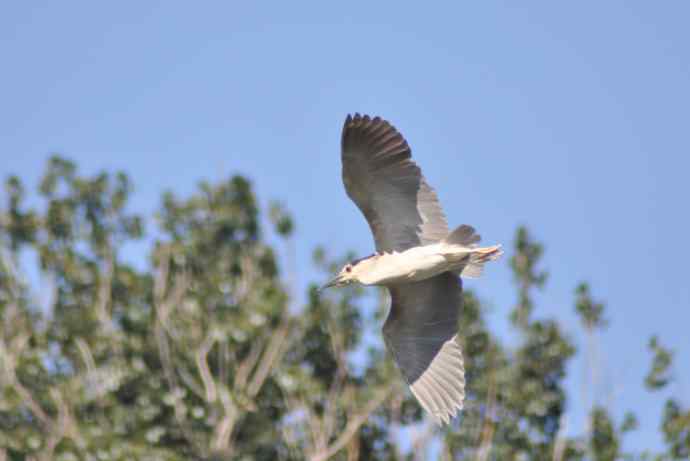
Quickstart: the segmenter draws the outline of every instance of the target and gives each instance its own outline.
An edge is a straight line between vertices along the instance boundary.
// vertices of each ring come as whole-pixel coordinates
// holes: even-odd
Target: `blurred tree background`
[[[460,320],[467,374],[467,400],[461,417],[445,428],[434,427],[424,416],[383,348],[379,335],[367,340],[367,332],[381,324],[387,310],[386,290],[380,290],[376,310],[364,309],[365,291],[356,287],[318,292],[319,279],[309,286],[305,305],[297,305],[289,268],[280,267],[277,254],[289,254],[294,223],[285,208],[276,202],[265,214],[274,227],[267,230],[250,181],[238,175],[218,184],[202,183],[190,198],[164,193],[155,221],[133,214],[126,205],[134,187],[123,173],[82,177],[72,162],[55,156],[48,163],[38,190],[39,205],[29,208],[21,178],[7,177],[0,215],[0,460],[223,460],[404,460],[429,459],[462,460],[656,460],[687,459],[690,455],[690,411],[679,398],[667,399],[659,426],[665,441],[664,452],[626,453],[623,438],[634,437],[637,422],[632,412],[617,422],[605,405],[594,404],[585,433],[574,435],[565,418],[567,406],[588,401],[580,396],[567,395],[564,386],[568,361],[577,353],[587,356],[590,384],[597,382],[596,339],[609,323],[604,303],[595,299],[587,283],[574,281],[573,307],[579,316],[586,347],[579,352],[554,319],[534,317],[534,292],[547,289],[548,273],[541,265],[543,247],[526,228],[518,228],[507,258],[515,277],[515,305],[505,309],[520,340],[509,346],[487,328],[485,303],[466,290]],[[651,393],[673,382],[673,355],[658,338],[650,338],[646,385]],[[123,247],[142,238],[149,243],[149,270],[138,270],[123,258]],[[325,249],[314,250],[314,261],[325,277],[352,255],[329,256]],[[277,234],[284,248],[268,245],[266,235]]]

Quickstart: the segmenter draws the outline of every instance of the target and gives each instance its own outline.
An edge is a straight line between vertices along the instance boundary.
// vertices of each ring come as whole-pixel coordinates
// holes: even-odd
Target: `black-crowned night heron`
[[[449,233],[446,219],[434,191],[425,181],[418,166],[411,159],[411,150],[403,137],[392,125],[378,117],[356,115],[347,117],[342,131],[342,176],[347,193],[364,215],[373,233],[377,253],[347,264],[336,277],[323,287],[342,286],[351,283],[386,286],[390,290],[391,308],[383,329],[384,340],[416,398],[437,423],[447,423],[463,406],[465,381],[463,360],[458,338],[458,316],[462,301],[462,285],[460,277],[479,277],[485,262],[497,259],[502,253],[500,245],[481,248],[477,244],[481,238],[471,226],[463,225]]]

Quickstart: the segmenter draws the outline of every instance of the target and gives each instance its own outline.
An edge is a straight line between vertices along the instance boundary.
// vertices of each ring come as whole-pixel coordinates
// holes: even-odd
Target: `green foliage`
[[[239,175],[217,184],[202,182],[190,197],[165,192],[154,221],[130,211],[132,184],[124,173],[83,176],[72,162],[59,157],[50,158],[36,194],[43,201],[34,209],[26,205],[27,192],[18,177],[7,178],[0,222],[0,459],[109,459],[384,460],[421,459],[440,440],[444,459],[621,460],[624,435],[637,427],[632,413],[618,425],[603,406],[592,408],[590,433],[576,437],[566,436],[562,422],[569,403],[564,386],[568,362],[577,350],[554,319],[538,317],[533,291],[546,288],[547,272],[542,266],[543,246],[523,227],[517,231],[510,263],[516,284],[517,303],[510,315],[519,337],[515,344],[506,344],[491,331],[485,319],[487,303],[465,290],[459,326],[465,359],[467,400],[460,419],[442,430],[428,423],[382,346],[378,330],[387,310],[387,291],[351,287],[321,292],[316,287],[353,255],[331,256],[322,247],[314,250],[314,261],[323,276],[308,287],[304,305],[296,305],[291,275],[280,266],[277,254],[290,253],[295,224],[284,204],[272,202],[264,219],[251,183]],[[668,399],[661,428],[668,445],[667,457],[688,456],[690,415],[676,400]],[[587,283],[576,288],[575,304],[587,333],[604,325],[604,304],[593,301]],[[659,389],[669,383],[672,354],[652,340],[654,360],[647,384]],[[140,271],[122,256],[128,244],[139,241],[149,266]],[[26,276],[21,261],[38,261],[39,281]],[[267,244],[267,235],[278,236],[279,246]]]
[[[597,461],[615,461],[619,457],[620,442],[613,422],[612,422],[608,413],[605,409],[597,407],[592,410],[591,419],[592,423],[591,450],[593,455],[593,459]]]
[[[5,243],[14,254],[22,244],[29,243],[33,241],[38,225],[35,214],[31,212],[23,212],[21,208],[21,204],[24,198],[25,192],[19,178],[12,176],[6,182],[6,192],[8,196],[8,208],[6,217],[0,223],[2,231],[1,235],[6,241]]]
[[[591,330],[604,328],[607,324],[607,321],[603,318],[604,307],[605,307],[603,303],[595,302],[591,295],[589,285],[583,282],[578,285],[576,289],[576,310],[580,317],[584,327],[587,330]]]
[[[662,419],[662,429],[666,441],[669,446],[669,453],[672,459],[686,459],[690,458],[690,410],[686,409],[682,409],[680,403],[673,399],[669,399],[666,403]]]
[[[625,433],[636,430],[639,425],[638,421],[635,415],[631,412],[627,412],[624,417],[623,421],[621,425],[621,433]]]
[[[528,324],[531,313],[533,309],[533,303],[530,292],[533,288],[542,288],[545,284],[548,276],[547,272],[537,268],[544,250],[543,246],[539,243],[534,241],[526,228],[522,226],[518,228],[514,245],[515,249],[515,253],[510,259],[510,265],[513,272],[514,278],[518,286],[518,302],[511,315],[511,319],[516,325],[524,327]]]
[[[668,456],[672,459],[685,459],[690,458],[690,409],[684,409],[681,403],[676,398],[668,398],[665,404],[661,424],[661,429],[668,447]],[[646,386],[653,391],[659,391],[672,382],[671,368],[673,364],[673,352],[661,345],[658,337],[654,336],[649,340],[649,348],[653,354],[651,369],[645,379]]]
[[[274,202],[270,204],[269,215],[272,222],[275,227],[278,234],[284,237],[291,235],[294,229],[294,225],[293,220],[285,208],[284,205],[278,202]]]
[[[662,346],[659,341],[657,336],[653,336],[650,340],[648,346],[653,354],[652,366],[645,379],[645,384],[649,390],[657,390],[666,386],[671,381],[670,370],[673,358],[672,352]]]

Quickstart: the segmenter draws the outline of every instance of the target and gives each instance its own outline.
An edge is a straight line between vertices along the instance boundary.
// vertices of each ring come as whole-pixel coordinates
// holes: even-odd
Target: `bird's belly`
[[[440,255],[428,255],[415,261],[414,264],[406,274],[406,279],[409,281],[420,281],[434,276],[444,272],[450,267],[446,259]]]
[[[387,254],[383,256],[377,278],[375,284],[384,285],[389,285],[419,281],[432,277],[451,269],[451,264],[432,246],[427,246],[423,247],[416,247],[400,253]]]

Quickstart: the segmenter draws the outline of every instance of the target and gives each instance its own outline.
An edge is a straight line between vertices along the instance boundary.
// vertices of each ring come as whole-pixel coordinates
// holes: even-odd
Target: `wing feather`
[[[447,222],[435,192],[426,182],[419,168],[411,159],[411,151],[404,137],[388,122],[378,117],[356,115],[346,117],[342,135],[342,174],[346,192],[362,212],[370,225],[378,251],[401,251],[411,247],[441,241],[448,233]]]
[[[439,423],[446,423],[462,409],[465,393],[464,364],[457,334],[459,310],[462,302],[461,280],[453,273],[445,273],[420,282],[393,286],[389,288],[391,295],[391,309],[383,328],[384,340],[393,357],[415,396],[425,410]]]

